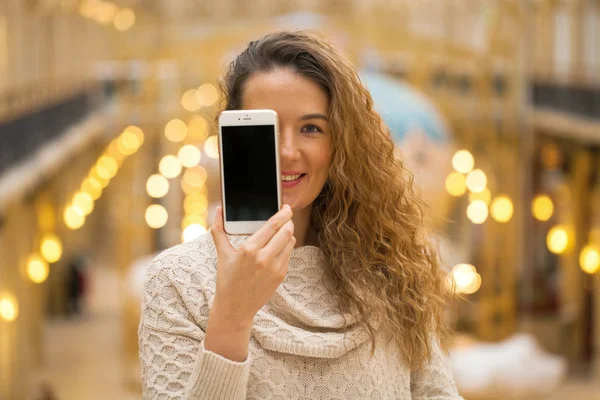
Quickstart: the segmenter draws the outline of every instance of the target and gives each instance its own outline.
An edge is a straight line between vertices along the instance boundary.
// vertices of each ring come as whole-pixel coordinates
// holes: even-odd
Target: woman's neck
[[[314,241],[311,234],[311,207],[307,207],[300,210],[295,210],[293,215],[292,220],[294,224],[294,235],[296,239],[296,248],[307,245],[312,245]]]

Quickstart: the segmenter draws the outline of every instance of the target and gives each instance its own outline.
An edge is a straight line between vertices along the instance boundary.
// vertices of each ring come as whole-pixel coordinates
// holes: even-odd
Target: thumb
[[[219,254],[227,253],[233,250],[233,248],[229,241],[224,230],[223,223],[223,213],[222,208],[220,205],[217,209],[214,222],[210,230],[218,253]]]

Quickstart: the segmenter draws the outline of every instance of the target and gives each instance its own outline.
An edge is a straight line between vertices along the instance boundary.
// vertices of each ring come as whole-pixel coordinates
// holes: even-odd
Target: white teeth
[[[301,175],[283,175],[282,178],[283,181],[293,181],[298,179]]]

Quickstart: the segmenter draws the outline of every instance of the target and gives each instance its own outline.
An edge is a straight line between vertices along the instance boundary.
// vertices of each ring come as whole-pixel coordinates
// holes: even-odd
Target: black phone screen
[[[273,125],[258,125],[256,126],[222,126],[222,147],[223,179],[225,198],[226,217],[227,221],[262,221],[267,220],[278,211],[278,204],[277,187],[280,177],[277,176],[276,161],[275,134]]]

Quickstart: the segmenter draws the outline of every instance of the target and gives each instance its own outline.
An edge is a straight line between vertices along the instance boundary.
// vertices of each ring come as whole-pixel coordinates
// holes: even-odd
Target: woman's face
[[[331,155],[331,135],[328,119],[329,102],[327,96],[318,84],[289,69],[281,68],[268,72],[256,73],[249,78],[244,87],[242,102],[242,109],[271,109],[277,112],[279,119],[279,140],[283,203],[291,206],[292,210],[297,211],[305,209],[311,205],[321,191],[327,179]]]

